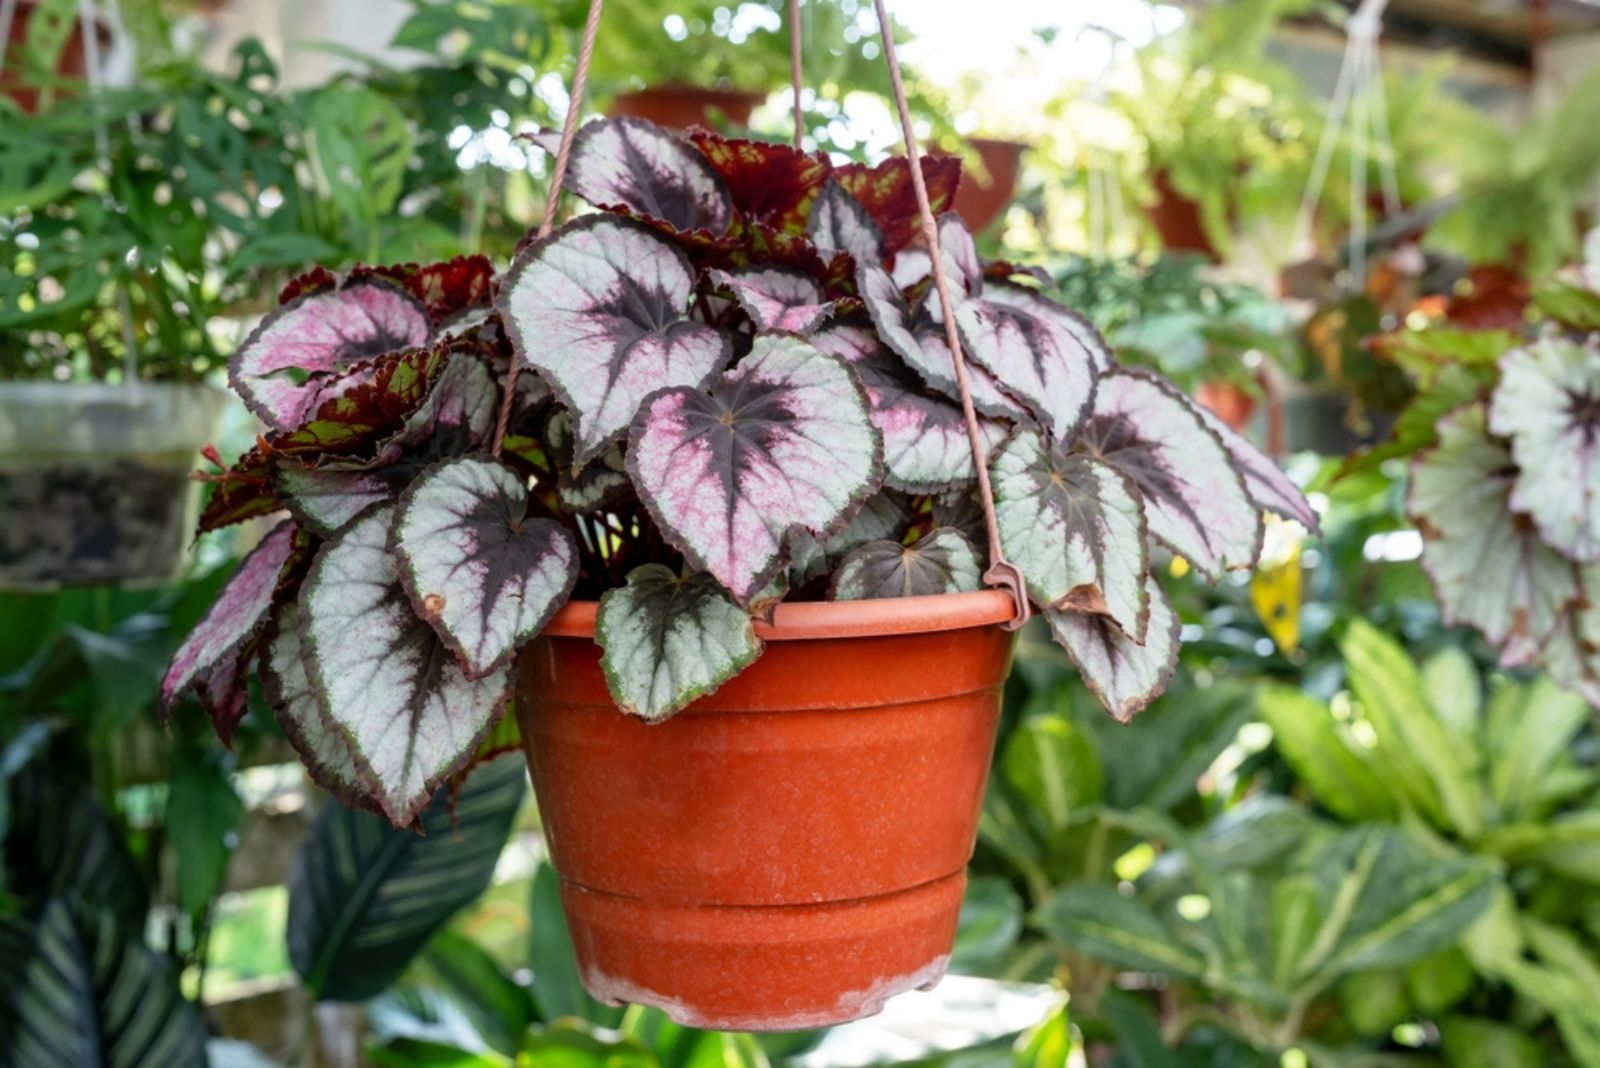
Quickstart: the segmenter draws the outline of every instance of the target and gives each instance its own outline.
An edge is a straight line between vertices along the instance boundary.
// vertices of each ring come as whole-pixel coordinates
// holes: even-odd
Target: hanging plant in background
[[[1467,331],[1447,324],[1380,337],[1374,348],[1406,368],[1422,387],[1412,407],[1398,420],[1393,440],[1373,450],[1373,457],[1411,456],[1408,512],[1424,537],[1422,565],[1434,583],[1446,623],[1473,626],[1499,651],[1502,667],[1542,666],[1556,680],[1600,708],[1600,333],[1600,238],[1592,234],[1587,263],[1563,272],[1533,292],[1542,323],[1523,334],[1504,330]]]
[[[636,119],[590,123],[574,142],[568,187],[599,210],[526,244],[502,280],[483,258],[301,277],[233,357],[232,383],[269,428],[255,448],[220,473],[199,530],[287,511],[178,653],[163,689],[166,704],[196,692],[225,739],[239,720],[251,670],[315,778],[345,802],[411,824],[439,784],[471,763],[507,705],[514,656],[570,598],[600,599],[597,634],[612,695],[623,711],[657,722],[719,686],[762,655],[755,624],[781,600],[927,595],[976,589],[989,560],[974,527],[977,480],[937,296],[929,279],[908,163],[833,166],[824,155],[698,133],[685,140]],[[1256,562],[1264,508],[1315,526],[1305,500],[1269,460],[1155,376],[1122,369],[1087,322],[1041,295],[1026,269],[981,262],[960,219],[944,215],[939,235],[992,475],[1002,543],[1063,646],[1113,714],[1127,720],[1164,689],[1178,656],[1178,619],[1150,569],[1159,553],[1178,552],[1210,579]],[[919,162],[936,212],[951,204],[960,165],[931,157]],[[495,454],[495,418],[513,360],[518,364],[502,452]]]

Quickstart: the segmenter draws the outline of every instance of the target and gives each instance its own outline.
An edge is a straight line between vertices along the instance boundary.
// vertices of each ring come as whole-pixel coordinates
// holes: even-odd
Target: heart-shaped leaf
[[[1126,370],[1100,379],[1093,416],[1080,431],[1077,443],[1127,476],[1141,494],[1150,533],[1190,561],[1200,572],[1215,581],[1224,569],[1249,568],[1260,554],[1264,523],[1225,447],[1181,394],[1155,377]]]
[[[1524,664],[1536,658],[1567,610],[1581,595],[1575,568],[1569,560],[1543,542],[1533,525],[1510,511],[1519,469],[1506,445],[1488,435],[1486,407],[1480,403],[1459,409],[1439,422],[1440,444],[1418,455],[1411,464],[1408,512],[1425,537],[1421,564],[1433,582],[1446,624],[1474,626],[1501,651],[1505,666]]]
[[[567,599],[578,574],[577,547],[571,533],[552,520],[528,518],[528,493],[524,482],[502,463],[470,455],[430,468],[402,495],[391,534],[403,584],[417,610],[459,659],[471,677],[483,677],[508,662],[519,647],[538,633]]]
[[[848,253],[860,264],[880,266],[885,257],[883,236],[865,208],[836,181],[829,180],[823,187],[811,208],[806,231],[819,250]]]
[[[426,265],[408,264],[395,268],[380,269],[379,273],[394,280],[423,304],[436,327],[449,324],[470,309],[489,306],[493,295],[494,269],[489,257],[482,255],[471,255]]]
[[[709,275],[714,284],[732,291],[739,304],[760,332],[778,331],[808,334],[829,315],[833,306],[825,300],[821,286],[812,278],[796,270],[785,268],[748,268],[732,272],[713,269]]]
[[[1519,468],[1510,500],[1510,507],[1531,517],[1546,543],[1577,562],[1600,562],[1600,347],[1548,336],[1527,347],[1514,350],[1500,360],[1500,378],[1489,407],[1489,430],[1511,440],[1511,452]]]
[[[375,996],[391,985],[427,942],[457,911],[479,898],[488,886],[526,792],[526,772],[521,760],[496,760],[472,777],[456,795],[444,788],[433,799],[421,821],[428,834],[387,826],[375,815],[324,805],[291,873],[286,937],[290,959],[311,996],[320,1001],[362,1001]]]
[[[829,597],[834,600],[849,600],[925,596],[976,590],[981,587],[981,562],[977,552],[965,536],[952,528],[941,528],[910,546],[887,540],[874,541],[852,551],[843,559],[830,584]]]
[[[1320,524],[1316,513],[1302,493],[1277,464],[1205,407],[1196,404],[1193,409],[1210,429],[1221,439],[1238,471],[1242,474],[1247,492],[1257,507],[1286,519],[1294,520],[1313,533],[1320,533]]]
[[[276,609],[268,629],[258,670],[264,698],[275,714],[287,740],[298,752],[312,780],[347,807],[375,811],[379,808],[362,781],[348,739],[335,727],[317,699],[302,652],[299,607],[296,601],[286,601]]]
[[[278,525],[248,554],[197,625],[176,651],[161,684],[160,709],[163,717],[168,715],[177,700],[240,650],[264,625],[286,570],[291,569],[297,556],[306,552],[306,542],[293,521],[285,520]]]
[[[768,225],[785,232],[798,234],[805,231],[808,212],[832,169],[826,154],[809,155],[788,145],[731,138],[696,128],[687,135],[727,186],[733,205],[743,218]]]
[[[663,565],[647,564],[630,571],[626,586],[610,590],[601,597],[596,624],[596,641],[603,647],[602,666],[613,698],[622,710],[651,722],[661,721],[699,697],[713,692],[758,657],[763,648],[749,616],[710,575],[696,572],[682,578]]]
[[[845,555],[868,542],[880,540],[899,541],[905,534],[910,522],[907,503],[901,494],[888,488],[869,498],[845,527],[830,537],[820,540],[805,531],[791,532],[788,543],[790,565],[787,573],[790,584],[799,587],[830,573]]]
[[[881,482],[882,441],[870,418],[868,402],[857,380],[842,362],[793,335],[758,335],[750,355],[734,370],[722,376],[709,391],[681,388],[659,391],[646,402],[634,423],[626,462],[640,496],[663,533],[696,567],[711,572],[744,605],[783,568],[785,536],[797,528],[825,538],[841,528]]]
[[[698,386],[732,358],[732,343],[727,336],[686,316],[694,276],[683,254],[639,223],[606,215],[596,215],[575,221],[525,248],[508,274],[499,303],[518,355],[547,379],[576,422],[576,460],[580,467],[626,429],[645,397],[653,390],[674,386]]]
[[[574,513],[586,514],[630,499],[634,493],[627,473],[620,443],[614,443],[579,469],[573,464],[570,416],[564,409],[556,409],[546,421],[544,439],[555,467],[558,494],[562,504]]]
[[[386,468],[371,469],[332,465],[321,468],[306,468],[284,458],[273,464],[273,487],[284,504],[302,525],[326,537],[334,535],[369,507],[394,497],[404,485],[404,472]]]
[[[53,898],[32,923],[13,918],[0,920],[0,966],[8,977],[0,1017],[0,1062],[11,1068],[55,1068],[113,1065],[123,1068],[169,1068],[207,1064],[205,1028],[193,1005],[184,999],[167,961],[144,945],[142,930],[120,923],[111,912]]]
[[[1144,643],[1137,644],[1104,616],[1052,609],[1046,609],[1053,637],[1070,655],[1088,685],[1108,711],[1120,722],[1127,723],[1164,691],[1176,667],[1180,645],[1181,623],[1165,593],[1154,578],[1146,575],[1145,584],[1149,608]]]
[[[409,826],[440,784],[469,760],[502,710],[510,689],[510,671],[505,667],[480,680],[470,679],[428,624],[417,616],[400,580],[400,565],[389,545],[394,505],[380,505],[359,517],[319,551],[300,593],[301,638],[314,692],[329,720],[349,741],[360,774],[387,817],[398,826]]]
[[[681,231],[705,230],[721,235],[732,221],[732,203],[727,185],[704,156],[678,137],[644,120],[627,117],[592,122],[584,126],[573,140],[565,187],[596,207],[620,206],[669,224]]]
[[[311,292],[271,311],[247,338],[229,361],[230,382],[250,409],[273,428],[288,430],[299,424],[324,398],[323,387],[328,381],[357,364],[390,352],[425,345],[433,332],[426,307],[390,282],[370,276],[352,279],[338,288]]]
[[[914,494],[938,493],[975,479],[971,445],[963,412],[956,402],[930,394],[904,363],[883,347],[870,329],[848,323],[824,327],[811,338],[819,348],[850,363],[865,387],[872,409],[872,420],[884,438],[885,484]],[[992,450],[1005,436],[1004,427],[992,420],[979,418],[987,447]]]
[[[909,244],[920,234],[921,221],[910,169],[906,157],[890,157],[874,167],[856,163],[847,163],[836,168],[832,175],[842,187],[864,207],[883,235],[885,254],[896,253]],[[946,211],[952,203],[961,178],[961,164],[958,158],[947,156],[924,156],[919,161],[931,206],[936,216]]]
[[[1137,490],[1128,478],[1104,462],[1048,444],[1036,431],[1017,430],[990,459],[997,522],[1004,553],[1022,571],[1031,596],[1043,605],[1106,616],[1136,642],[1144,642],[1149,605],[1144,582],[1147,570],[1146,520]]]

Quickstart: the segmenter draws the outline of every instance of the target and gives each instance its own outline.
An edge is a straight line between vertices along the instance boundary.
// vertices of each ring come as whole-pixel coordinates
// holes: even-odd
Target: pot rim
[[[850,601],[779,603],[770,622],[755,620],[756,636],[768,641],[862,638],[959,630],[1000,624],[1012,620],[1015,610],[1011,595],[999,589],[927,596]],[[569,601],[543,629],[540,636],[593,639],[598,608],[597,601]]]

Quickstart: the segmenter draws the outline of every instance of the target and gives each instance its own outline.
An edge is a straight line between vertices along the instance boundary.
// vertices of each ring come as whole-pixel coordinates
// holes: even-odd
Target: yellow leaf
[[[1280,651],[1289,653],[1297,650],[1300,640],[1302,592],[1302,574],[1301,555],[1304,533],[1298,524],[1283,522],[1269,516],[1265,544],[1260,562],[1250,584],[1251,601],[1267,632]]]

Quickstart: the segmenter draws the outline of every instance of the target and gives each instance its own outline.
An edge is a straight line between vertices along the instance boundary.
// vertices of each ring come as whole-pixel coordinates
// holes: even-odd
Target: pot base
[[[796,1031],[831,1026],[879,1013],[890,996],[931,987],[945,975],[966,881],[964,869],[946,878],[892,894],[811,905],[765,906],[670,906],[594,891],[562,879],[561,892],[584,985],[595,998],[611,1004],[641,1004],[659,1008],[680,1025],[710,1030],[753,1031]]]

